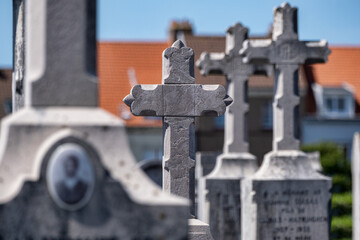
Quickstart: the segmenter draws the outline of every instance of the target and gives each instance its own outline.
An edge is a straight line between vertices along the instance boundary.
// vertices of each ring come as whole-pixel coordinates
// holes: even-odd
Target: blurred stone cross
[[[238,153],[248,152],[249,148],[246,124],[246,116],[249,109],[247,95],[248,77],[256,72],[265,71],[270,73],[271,65],[256,65],[243,63],[242,58],[239,53],[244,41],[248,39],[248,29],[238,22],[234,25],[227,29],[226,38],[226,53],[213,53],[203,52],[196,64],[199,68],[202,75],[222,74],[226,76],[228,95],[232,97],[234,102],[232,104],[227,110],[225,114],[225,130],[224,153],[225,157],[231,153],[233,159],[235,154]]]
[[[226,107],[233,101],[226,95],[225,88],[220,85],[205,85],[195,84],[194,73],[194,53],[192,49],[187,47],[178,39],[171,47],[166,49],[163,53],[163,77],[161,85],[137,85],[132,88],[131,94],[125,97],[124,102],[130,107],[133,114],[139,116],[159,116],[163,117],[164,127],[163,187],[163,191],[190,199],[194,204],[194,194],[195,178],[194,174],[195,162],[195,140],[194,121],[195,117],[203,116],[208,114],[219,116],[224,114]],[[194,207],[191,207],[191,213],[194,214]]]
[[[275,93],[273,104],[274,127],[273,140],[273,150],[299,150],[299,112],[298,108],[299,102],[298,77],[299,64],[303,64],[322,63],[326,62],[330,51],[325,40],[319,41],[298,41],[297,16],[297,8],[291,7],[288,3],[284,3],[282,6],[276,9],[274,19],[272,40],[244,41],[244,48],[240,51],[244,56],[245,63],[256,63],[264,61],[275,65]]]
[[[215,169],[206,177],[206,190],[199,187],[198,194],[207,196],[200,196],[198,203],[198,214],[200,219],[210,224],[213,237],[217,239],[237,238],[241,238],[240,223],[240,216],[237,214],[241,205],[240,200],[240,186],[239,182],[243,178],[254,173],[257,169],[257,164],[256,157],[249,153],[248,135],[247,126],[247,114],[249,110],[248,97],[248,77],[256,72],[265,72],[269,75],[272,69],[272,65],[259,65],[243,63],[242,57],[239,53],[244,41],[248,38],[248,29],[238,22],[226,30],[226,53],[213,53],[203,52],[200,58],[196,63],[202,75],[222,74],[226,76],[227,84],[227,92],[229,96],[233,98],[233,103],[227,109],[225,115],[225,127],[224,146],[223,153],[217,157]],[[233,199],[233,206],[225,206],[220,199],[226,198]],[[225,218],[226,215],[235,216]],[[231,212],[231,214],[225,214],[225,212]]]
[[[330,225],[330,211],[329,207],[331,196],[331,179],[317,172],[314,168],[310,157],[299,150],[300,144],[298,136],[299,126],[299,108],[298,72],[300,64],[322,63],[327,61],[327,57],[330,52],[326,41],[299,41],[297,29],[297,8],[291,7],[287,2],[274,10],[273,34],[271,40],[245,41],[243,48],[240,53],[244,55],[244,61],[248,63],[267,62],[275,65],[275,75],[273,109],[274,130],[273,135],[273,151],[266,154],[259,170],[253,175],[244,179],[241,183],[242,223],[242,239],[320,239],[325,240],[329,239]]]

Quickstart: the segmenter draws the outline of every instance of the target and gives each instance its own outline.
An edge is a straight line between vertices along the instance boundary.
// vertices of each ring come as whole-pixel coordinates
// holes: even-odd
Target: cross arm
[[[328,56],[331,52],[332,51],[328,48],[328,44],[326,40],[323,40],[319,41],[306,41],[305,40],[304,45],[307,50],[307,53],[304,64],[323,63],[327,62],[328,58]]]
[[[239,52],[240,55],[243,56],[243,62],[246,63],[260,64],[269,63],[272,52],[273,46],[272,42],[269,38],[265,40],[248,40],[244,41],[242,49]]]
[[[200,73],[203,75],[216,74],[225,74],[226,63],[225,56],[227,56],[223,53],[213,53],[203,52],[200,57],[198,61],[197,59],[196,66],[200,69]]]
[[[226,106],[232,103],[232,99],[227,95],[224,87],[220,85],[181,84],[168,84],[163,85],[137,85],[132,88],[131,93],[124,98],[124,103],[129,106],[132,113],[137,116],[182,117],[193,117],[211,114],[218,116],[220,116],[224,114]]]

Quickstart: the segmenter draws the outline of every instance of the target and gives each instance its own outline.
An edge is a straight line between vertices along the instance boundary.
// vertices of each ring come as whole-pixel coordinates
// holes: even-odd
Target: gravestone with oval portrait
[[[98,108],[96,68],[95,0],[38,0],[27,2],[25,7],[26,15],[26,53],[25,106],[14,114],[2,120],[0,142],[0,239],[83,240],[92,239],[113,240],[117,239],[126,240],[164,239],[177,240],[187,239],[189,204],[187,200],[162,192],[160,188],[150,181],[138,167],[128,145],[124,123],[116,117]]]
[[[88,155],[84,149],[77,145],[69,143],[58,147],[51,156],[46,171],[46,180],[49,192],[53,199],[61,208],[69,210],[76,210],[84,206],[89,200],[93,192],[95,181],[94,168]]]

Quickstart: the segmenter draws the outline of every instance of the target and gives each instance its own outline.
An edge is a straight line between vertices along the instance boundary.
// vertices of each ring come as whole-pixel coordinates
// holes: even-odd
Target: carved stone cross
[[[243,63],[242,58],[239,53],[244,41],[248,38],[248,29],[239,23],[237,23],[227,30],[226,39],[226,53],[202,53],[200,58],[196,63],[200,70],[201,74],[205,75],[216,74],[221,74],[226,75],[228,92],[228,95],[232,97],[234,101],[227,109],[225,115],[225,129],[224,154],[231,153],[240,153],[249,151],[248,134],[246,127],[247,118],[246,117],[249,108],[247,96],[248,77],[258,71],[264,70],[269,71],[270,65],[257,65]]]
[[[298,70],[300,64],[322,63],[326,62],[330,51],[325,40],[319,41],[298,41],[297,16],[297,8],[291,6],[287,3],[283,3],[281,7],[275,8],[272,40],[245,41],[243,48],[240,52],[244,57],[244,62],[249,63],[267,62],[275,65],[275,94],[273,104],[274,131],[273,136],[273,150],[299,150],[299,112],[298,108],[299,102],[298,79]]]
[[[186,198],[194,201],[194,177],[195,155],[194,150],[195,143],[194,118],[212,113],[218,116],[224,114],[227,105],[232,102],[231,98],[227,97],[224,87],[220,85],[205,85],[195,84],[193,58],[194,54],[192,49],[187,47],[178,39],[171,47],[166,49],[163,53],[163,74],[162,85],[137,85],[132,88],[131,94],[125,97],[124,102],[129,106],[133,114],[139,116],[159,116],[163,117],[164,126],[164,146],[163,169],[163,190]]]

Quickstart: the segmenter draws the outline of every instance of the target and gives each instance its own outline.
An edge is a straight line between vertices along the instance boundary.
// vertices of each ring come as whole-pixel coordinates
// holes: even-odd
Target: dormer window
[[[353,92],[350,86],[346,85],[339,87],[323,87],[316,84],[316,86],[313,86],[319,116],[329,118],[353,118],[355,113],[354,110],[354,101]]]

